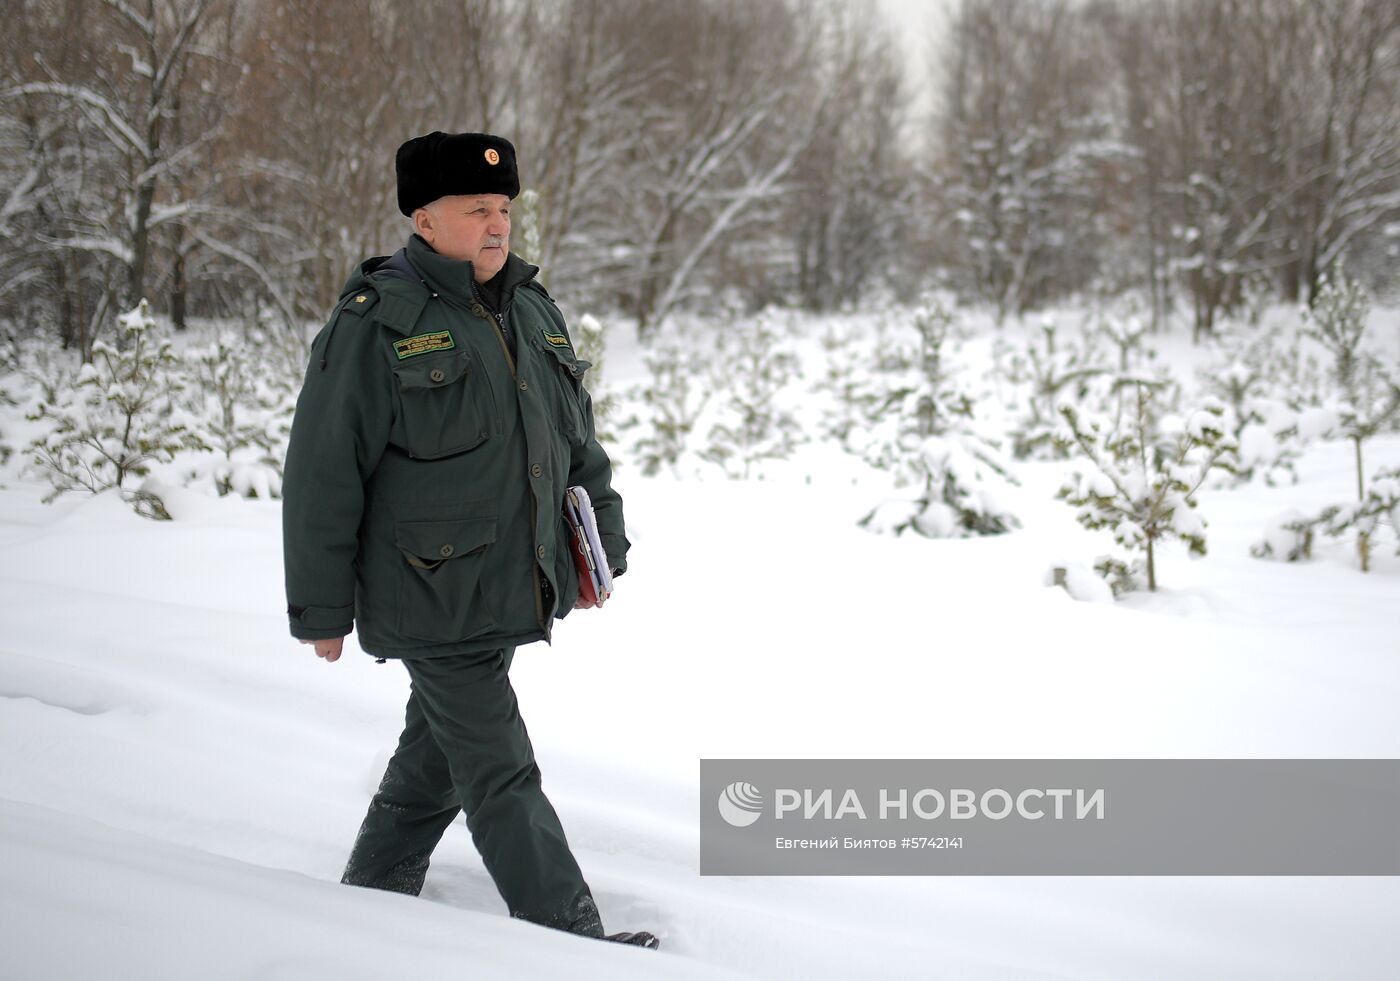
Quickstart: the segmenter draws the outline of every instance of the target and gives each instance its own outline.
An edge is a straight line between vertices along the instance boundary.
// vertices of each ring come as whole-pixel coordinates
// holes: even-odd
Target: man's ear
[[[415,232],[431,245],[434,233],[433,217],[429,209],[425,206],[414,210],[412,218]]]

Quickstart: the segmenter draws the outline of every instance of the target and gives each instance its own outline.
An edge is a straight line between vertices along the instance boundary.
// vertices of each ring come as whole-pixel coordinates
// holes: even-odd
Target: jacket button
[[[522,379],[519,384],[519,389],[523,392],[528,391],[528,383]]]
[[[429,377],[434,382],[441,382],[445,378],[445,374],[443,370],[439,368],[434,368],[430,373]]]
[[[537,557],[542,560],[545,558],[545,548],[543,545],[539,545],[536,551]]]
[[[481,304],[477,303],[470,308],[474,316],[481,318],[486,318],[486,310]]]
[[[530,472],[533,477],[538,478],[542,476],[543,472],[541,465],[537,463],[531,466]]]
[[[443,544],[439,550],[440,557],[447,558],[453,555],[455,550],[453,544]]]

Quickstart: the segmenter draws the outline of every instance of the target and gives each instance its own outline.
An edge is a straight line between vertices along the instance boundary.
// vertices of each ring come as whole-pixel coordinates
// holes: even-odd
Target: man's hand
[[[340,657],[344,640],[343,637],[313,640],[302,640],[301,643],[313,645],[317,656],[323,658],[329,662],[334,662]]]
[[[574,609],[585,609],[597,607],[602,607],[603,603],[590,601],[585,600],[580,593],[579,597],[576,601]],[[613,576],[616,576],[617,570],[611,570]]]

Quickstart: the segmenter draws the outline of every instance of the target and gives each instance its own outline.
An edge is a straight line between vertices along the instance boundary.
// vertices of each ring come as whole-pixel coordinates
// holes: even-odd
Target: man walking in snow
[[[604,937],[600,914],[547,798],[508,675],[516,646],[550,638],[553,620],[583,606],[562,507],[566,487],[582,484],[593,501],[602,544],[614,576],[625,572],[628,543],[608,457],[596,440],[590,400],[581,382],[589,363],[577,358],[563,316],[535,277],[538,270],[509,251],[511,203],[520,190],[514,146],[496,135],[433,133],[406,141],[396,155],[398,204],[414,225],[407,245],[392,256],[369,259],[351,276],[326,327],[315,339],[288,449],[284,485],[284,556],[291,633],[334,662],[353,625],[362,649],[380,659],[401,659],[412,681],[404,730],[353,846],[343,882],[418,895],[433,849],[460,810],[511,916],[594,937]],[[608,938],[653,947],[657,939],[641,932]]]

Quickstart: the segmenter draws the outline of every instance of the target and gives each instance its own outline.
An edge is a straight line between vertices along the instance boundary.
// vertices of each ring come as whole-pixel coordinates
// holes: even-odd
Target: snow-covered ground
[[[1199,509],[1209,523],[1210,555],[1194,562],[1170,546],[1158,558],[1159,591],[1105,604],[1077,602],[1044,580],[1054,561],[1089,562],[1103,547],[1054,496],[1068,463],[1024,463],[1013,505],[1025,527],[1000,538],[938,541],[875,536],[855,527],[879,490],[839,449],[813,444],[757,482],[646,477],[625,466],[616,480],[627,501],[631,570],[604,611],[580,611],[558,626],[554,645],[521,649],[512,673],[549,790],[611,930],[651,929],[664,939],[658,954],[578,939],[508,919],[459,819],[443,841],[419,900],[339,886],[345,855],[401,725],[408,680],[402,668],[357,654],[328,665],[286,636],[277,503],[181,495],[165,524],[141,519],[111,493],[41,504],[42,486],[14,478],[0,492],[0,969],[5,978],[273,979],[418,977],[453,971],[472,978],[1390,978],[1400,960],[1400,883],[1393,878],[1091,877],[719,878],[698,876],[699,759],[733,757],[1400,757],[1400,563],[1391,537],[1378,543],[1371,573],[1361,574],[1349,543],[1325,543],[1306,564],[1262,562],[1248,555],[1270,514],[1345,501],[1355,491],[1348,445],[1311,444],[1294,485],[1207,491]],[[1367,468],[1400,464],[1400,436],[1370,443]],[[637,358],[620,350],[611,369],[626,377]]]

